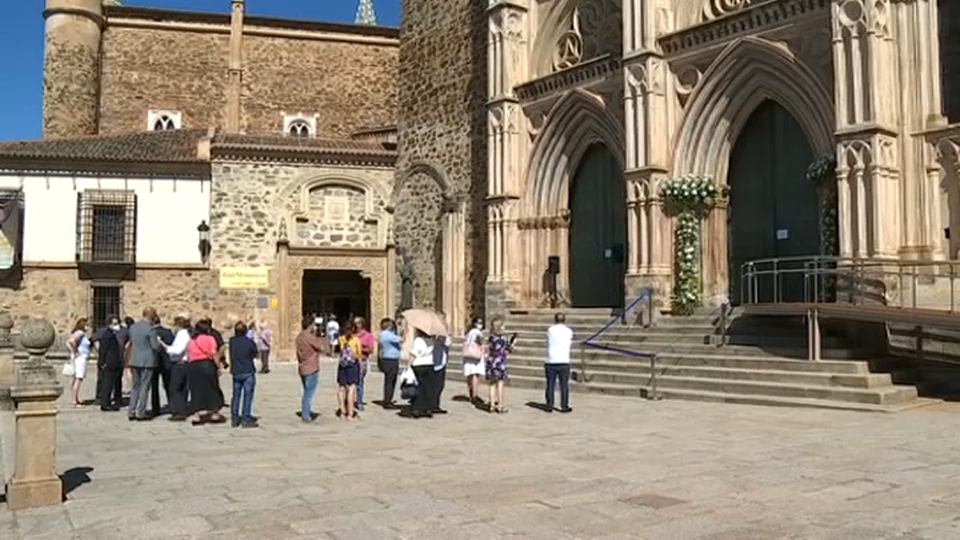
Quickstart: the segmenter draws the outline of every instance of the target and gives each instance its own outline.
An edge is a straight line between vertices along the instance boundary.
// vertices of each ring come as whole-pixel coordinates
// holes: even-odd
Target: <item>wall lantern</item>
[[[202,261],[206,264],[212,248],[210,241],[210,228],[204,219],[197,228],[199,240],[198,244],[198,248]]]

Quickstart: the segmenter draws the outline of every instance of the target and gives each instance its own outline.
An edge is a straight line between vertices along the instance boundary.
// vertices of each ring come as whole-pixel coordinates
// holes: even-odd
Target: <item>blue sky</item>
[[[5,0],[3,10],[4,16],[0,18],[0,59],[0,140],[32,139],[41,137],[43,38],[43,24],[42,13],[44,0]],[[247,12],[251,14],[345,22],[353,22],[359,0],[247,0]],[[230,0],[124,0],[124,5],[143,6],[202,11],[229,12]],[[374,0],[379,22],[386,25],[399,26],[401,0]]]

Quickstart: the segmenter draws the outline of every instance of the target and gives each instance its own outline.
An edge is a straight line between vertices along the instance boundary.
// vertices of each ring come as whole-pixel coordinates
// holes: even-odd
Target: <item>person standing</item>
[[[413,342],[410,352],[411,359],[410,364],[417,381],[417,394],[412,403],[412,417],[417,418],[429,418],[433,416],[432,406],[436,391],[434,366],[433,345],[430,337],[418,329],[415,329]]]
[[[383,408],[390,409],[394,407],[394,397],[399,369],[399,361],[401,354],[401,339],[396,332],[396,327],[391,319],[386,318],[381,321],[380,328],[378,354],[378,368],[384,374],[383,393]]]
[[[446,371],[448,360],[448,354],[451,341],[450,337],[446,335],[434,337],[433,351],[434,357],[434,382],[435,390],[432,399],[431,413],[436,414],[447,414],[447,411],[440,406],[442,393],[445,387]]]
[[[126,366],[127,351],[129,346],[128,335],[126,328],[123,328],[119,316],[115,315],[108,316],[108,324],[99,330],[95,337],[108,330],[112,332],[116,338],[120,353],[120,357],[124,367]],[[104,374],[105,362],[98,356],[98,369],[97,394],[98,398],[103,394],[104,390],[102,386],[109,376],[109,374]],[[121,393],[123,393],[123,383],[124,371],[122,368],[120,381],[121,389]],[[118,403],[120,399],[118,395],[117,399]],[[97,342],[96,338],[91,341]]]
[[[188,375],[191,399],[191,407],[195,416],[192,424],[197,426],[209,423],[222,423],[227,420],[219,413],[224,404],[223,396],[218,383],[220,370],[217,358],[221,353],[220,348],[216,340],[211,334],[211,328],[207,319],[201,319],[196,325],[193,336],[187,346],[187,354],[190,364]]]
[[[151,382],[151,406],[153,416],[159,416],[162,412],[160,400],[160,391],[161,383],[165,393],[168,409],[171,405],[170,389],[171,363],[170,357],[165,347],[161,345],[154,348],[154,353],[156,357],[156,365]],[[173,342],[175,337],[172,330],[163,326],[158,315],[153,330],[160,344]]]
[[[491,331],[486,370],[486,374],[489,385],[489,412],[504,414],[509,411],[504,404],[504,391],[505,383],[508,379],[508,358],[513,346],[512,337],[503,334],[503,324],[501,319],[496,318],[491,321]]]
[[[339,343],[340,327],[335,315],[331,314],[328,317],[326,324],[326,336],[330,345],[330,350],[329,354],[332,356],[338,352]]]
[[[555,384],[559,380],[561,400],[560,412],[567,413],[572,411],[569,405],[569,384],[571,368],[571,355],[573,332],[565,323],[565,314],[557,313],[554,318],[554,324],[547,329],[548,355],[545,365],[546,387],[545,403],[549,413],[554,410]]]
[[[364,406],[364,382],[369,370],[369,358],[375,352],[377,340],[373,335],[366,327],[366,320],[362,317],[357,316],[353,320],[353,330],[354,335],[358,340],[361,346],[359,383],[357,383],[356,394],[356,409],[363,412]]]
[[[255,360],[258,353],[256,345],[247,335],[248,329],[242,322],[237,322],[234,327],[234,335],[229,342],[230,367],[233,380],[233,391],[231,403],[231,427],[253,428],[258,426],[257,420],[252,416],[252,404],[256,383],[256,373]]]
[[[71,355],[71,361],[74,371],[74,375],[71,387],[73,407],[78,408],[82,407],[82,402],[80,398],[80,392],[91,350],[91,342],[87,334],[87,318],[81,318],[77,320],[67,344]]]
[[[269,366],[269,362],[272,345],[272,333],[266,322],[262,322],[257,333],[257,345],[259,353],[259,357],[261,362],[261,373],[266,374],[270,372]]]
[[[360,339],[357,337],[355,329],[351,324],[342,330],[339,342],[339,359],[337,372],[338,394],[338,407],[336,415],[350,420],[359,416],[358,412],[354,408],[357,403],[357,387],[361,380],[362,347]]]
[[[189,317],[182,315],[175,318],[174,325],[177,331],[171,343],[162,342],[170,360],[170,384],[168,398],[170,413],[169,421],[185,421],[189,415],[187,408],[188,384],[188,375],[189,367],[186,351],[191,338],[191,327]]]
[[[463,373],[466,380],[469,400],[475,405],[479,405],[482,400],[479,394],[479,380],[486,373],[485,360],[485,350],[483,342],[483,328],[484,322],[482,318],[477,317],[473,319],[471,327],[464,338],[463,351]]]
[[[153,328],[157,317],[155,309],[147,307],[143,312],[143,318],[128,328],[129,332],[131,348],[129,364],[133,375],[133,379],[128,414],[128,418],[132,421],[141,421],[149,419],[146,411],[148,403],[152,378],[156,365],[155,347],[160,346]]]
[[[298,370],[301,380],[303,390],[300,415],[303,422],[313,422],[315,418],[312,411],[312,402],[319,383],[320,357],[323,345],[318,335],[319,331],[312,318],[308,317],[303,321],[301,333],[296,337],[296,346],[298,365]]]
[[[112,327],[119,327],[119,319],[112,317],[110,325],[100,329],[91,340],[95,345],[98,357],[99,374],[98,387],[100,407],[101,411],[119,411],[122,406],[123,348],[117,333]]]
[[[131,393],[133,385],[133,371],[130,365],[130,359],[132,348],[129,337],[129,330],[135,323],[134,318],[127,316],[119,323],[118,336],[123,346],[124,378],[125,396]]]

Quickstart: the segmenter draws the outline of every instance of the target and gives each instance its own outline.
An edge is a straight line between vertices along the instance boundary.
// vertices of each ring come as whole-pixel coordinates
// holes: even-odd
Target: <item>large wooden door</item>
[[[623,305],[626,243],[626,193],[618,161],[603,144],[594,144],[587,149],[578,166],[570,187],[569,199],[570,219],[569,242],[569,280],[571,302],[574,307],[618,307]]]
[[[731,153],[728,180],[730,195],[728,210],[728,244],[731,299],[735,303],[741,300],[741,266],[746,262],[759,259],[813,256],[819,253],[820,240],[816,186],[805,178],[806,167],[813,161],[813,153],[802,127],[779,103],[769,100],[762,103],[752,114],[738,138]],[[773,301],[775,289],[780,301],[802,301],[804,296],[803,262],[785,262],[777,265],[781,272],[776,280],[772,275],[760,278],[756,282],[757,301]]]

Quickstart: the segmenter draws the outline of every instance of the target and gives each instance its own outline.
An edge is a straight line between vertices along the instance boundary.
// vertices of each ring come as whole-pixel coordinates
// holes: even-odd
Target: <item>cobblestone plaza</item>
[[[296,416],[300,387],[293,366],[283,365],[259,379],[255,408],[263,427],[244,430],[221,426],[195,427],[159,419],[146,423],[129,423],[124,413],[101,413],[94,408],[71,410],[64,403],[59,419],[58,464],[70,494],[62,507],[15,512],[0,509],[0,538],[23,540],[141,538],[190,539],[453,539],[457,538],[590,539],[952,539],[960,537],[960,465],[956,462],[958,404],[941,404],[892,415],[795,408],[771,408],[575,395],[573,415],[548,415],[523,403],[543,400],[539,391],[511,391],[512,413],[501,416],[488,415],[463,402],[446,400],[450,415],[415,422],[371,405],[361,421],[348,423],[333,418],[332,366],[324,366],[318,401],[322,415],[316,425],[303,425]],[[368,395],[378,395],[379,373],[370,378]],[[463,393],[459,384],[448,387],[447,398]]]

